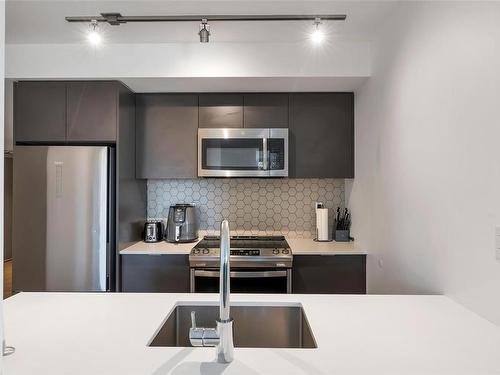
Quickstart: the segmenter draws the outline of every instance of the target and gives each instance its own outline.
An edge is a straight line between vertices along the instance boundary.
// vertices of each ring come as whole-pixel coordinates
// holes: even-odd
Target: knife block
[[[338,242],[349,242],[350,240],[350,235],[349,230],[334,230],[334,240]]]

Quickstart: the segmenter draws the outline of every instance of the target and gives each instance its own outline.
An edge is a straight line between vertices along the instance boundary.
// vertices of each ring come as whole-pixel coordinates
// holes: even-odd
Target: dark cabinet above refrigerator
[[[77,143],[81,142],[94,143],[114,143],[117,139],[117,130],[120,110],[120,93],[130,94],[129,90],[117,81],[20,81],[15,83],[15,117],[14,132],[15,142],[19,144],[40,143]]]
[[[14,94],[15,96],[14,107],[15,114],[14,135],[16,142],[64,142],[66,139],[66,83],[62,82],[19,82],[15,85]]]
[[[119,97],[117,89],[117,84],[113,82],[70,82],[67,86],[67,141],[107,141],[111,142],[116,141],[118,114],[117,110]]]

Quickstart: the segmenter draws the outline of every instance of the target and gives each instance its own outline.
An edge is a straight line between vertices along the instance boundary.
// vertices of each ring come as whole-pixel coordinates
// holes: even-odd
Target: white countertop
[[[367,254],[367,252],[355,242],[317,242],[311,239],[303,238],[291,238],[286,236],[286,239],[294,255],[343,255],[350,254],[352,255]],[[156,243],[147,243],[140,241],[120,251],[120,255],[141,254],[145,255],[176,254],[189,254],[191,250],[197,242],[190,243],[176,244],[170,243],[163,241]]]
[[[143,241],[140,241],[120,251],[120,255],[128,255],[132,254],[139,255],[141,254],[144,255],[179,254],[185,255],[190,253],[191,249],[196,245],[197,241],[190,243],[171,243],[164,241],[159,242],[155,243],[147,243]]]
[[[299,238],[293,238],[285,237],[294,255],[352,255],[367,254],[366,250],[365,250],[355,242],[338,242],[334,241],[328,242],[317,242],[311,239]]]
[[[214,363],[214,348],[148,347],[147,344],[177,302],[218,301],[218,294],[139,294],[59,293],[21,293],[4,301],[6,344],[16,347],[16,353],[4,358],[4,375],[69,375],[146,374],[151,375],[174,374],[325,374],[500,374],[500,327],[485,320],[444,296],[314,295],[232,295],[232,304],[251,304],[302,303],[317,343],[318,349],[285,349],[235,348],[235,360],[227,365]]]

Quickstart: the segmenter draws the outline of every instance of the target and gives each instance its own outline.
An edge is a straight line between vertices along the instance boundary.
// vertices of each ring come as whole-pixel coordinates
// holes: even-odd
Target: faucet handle
[[[191,311],[191,320],[192,326],[189,331],[189,338],[192,346],[203,346],[203,341],[204,329],[202,328],[197,328],[196,325],[196,313],[195,311]]]
[[[202,328],[196,326],[196,312],[191,310],[191,320],[192,326],[189,331],[189,337],[191,345],[195,347],[212,346],[217,346],[220,340],[217,330],[213,328]]]

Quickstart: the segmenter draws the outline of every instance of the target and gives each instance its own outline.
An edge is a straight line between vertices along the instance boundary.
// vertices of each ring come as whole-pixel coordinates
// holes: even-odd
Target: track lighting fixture
[[[117,26],[122,24],[134,22],[195,22],[201,19],[206,19],[212,21],[274,21],[314,21],[317,19],[335,21],[346,21],[346,15],[342,14],[320,15],[183,15],[161,16],[124,16],[119,13],[101,13],[101,16],[71,16],[65,17],[67,22],[90,22],[95,19],[98,22],[105,22],[113,26]]]
[[[320,28],[321,22],[321,18],[317,17],[314,21],[313,26],[314,24],[314,29],[312,33],[311,34],[311,39],[313,43],[318,44],[322,43],[325,37],[323,32]]]
[[[88,36],[89,42],[94,45],[100,44],[102,39],[99,28],[99,23],[106,23],[112,26],[117,26],[128,23],[143,22],[192,22],[201,20],[199,31],[198,33],[201,43],[208,43],[211,34],[208,19],[212,22],[237,21],[273,21],[277,22],[282,21],[313,21],[314,29],[310,36],[313,43],[319,44],[324,40],[325,36],[322,30],[320,29],[321,21],[342,21],[346,20],[346,15],[342,14],[318,15],[181,15],[159,16],[124,16],[119,13],[116,12],[112,13],[101,13],[100,16],[73,16],[65,18],[67,22],[90,22],[90,28]]]
[[[94,19],[93,21],[92,19],[89,25],[89,30],[87,36],[88,42],[94,46],[100,45],[99,44],[101,43],[102,39],[99,28],[98,21]]]
[[[203,19],[201,20],[200,29],[198,33],[200,40],[201,43],[207,43],[209,42],[210,32],[210,26],[207,19]]]

